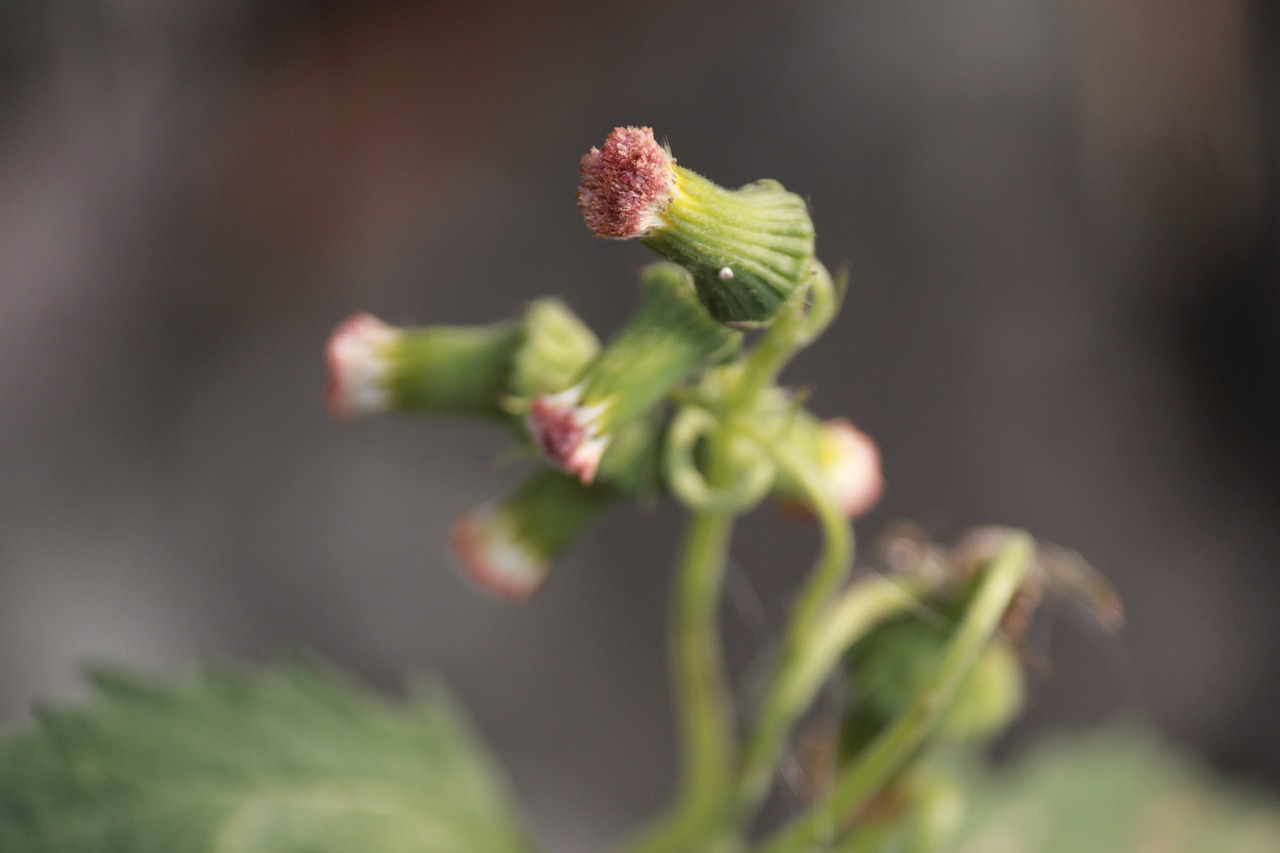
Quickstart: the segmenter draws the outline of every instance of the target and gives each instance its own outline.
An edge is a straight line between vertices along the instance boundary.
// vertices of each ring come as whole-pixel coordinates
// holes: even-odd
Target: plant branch
[[[866,805],[906,764],[925,741],[952,700],[956,690],[994,634],[1033,559],[1033,541],[1026,533],[1012,533],[990,565],[933,678],[901,716],[873,741],[859,759],[839,775],[831,793],[807,813],[756,848],[756,853],[787,853],[805,849],[825,836],[831,829]]]
[[[924,583],[875,575],[857,582],[828,607],[788,666],[780,667],[762,705],[761,714],[746,745],[737,803],[743,813],[749,813],[757,807],[765,794],[791,728],[813,701],[846,650],[886,619],[913,607],[928,588]]]
[[[681,770],[677,799],[668,816],[625,848],[630,853],[656,853],[685,850],[722,829],[737,760],[731,703],[719,637],[718,611],[725,563],[734,520],[732,511],[701,511],[692,514],[673,588],[670,651],[677,720],[681,739]],[[712,439],[712,481],[720,482],[727,467],[723,450],[724,435],[722,430]]]
[[[853,557],[852,530],[817,471],[783,446],[756,432],[748,426],[742,426],[743,433],[751,437],[779,468],[787,470],[804,488],[819,517],[824,535],[824,549],[794,605],[781,652],[745,751],[736,804],[743,816],[752,813],[766,793],[792,727],[839,656],[829,645],[814,655],[821,634],[825,632],[828,645],[839,632],[819,631],[818,618],[848,573]],[[824,669],[821,657],[831,658]]]

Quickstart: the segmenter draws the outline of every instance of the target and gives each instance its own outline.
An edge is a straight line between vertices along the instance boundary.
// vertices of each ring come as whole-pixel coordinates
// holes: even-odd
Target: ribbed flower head
[[[692,274],[699,298],[716,321],[743,325],[759,325],[769,322],[808,281],[814,261],[814,229],[804,200],[774,181],[762,180],[730,191],[677,164],[668,149],[658,144],[650,127],[617,127],[600,148],[593,148],[581,161],[578,207],[590,229],[600,238],[638,239],[658,254],[685,267]]]
[[[600,350],[599,339],[562,301],[545,297],[530,304],[522,320],[523,336],[512,360],[511,372],[507,382],[507,392],[514,397],[527,398],[541,394],[559,392],[570,387],[582,370]]]
[[[366,313],[357,313],[341,323],[330,336],[326,348],[327,375],[326,404],[331,416],[344,419],[389,410],[393,402],[388,382],[394,350],[402,335],[401,331]]]

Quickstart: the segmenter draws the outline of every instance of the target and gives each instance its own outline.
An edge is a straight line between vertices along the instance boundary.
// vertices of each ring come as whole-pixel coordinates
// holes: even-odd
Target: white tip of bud
[[[529,599],[541,588],[548,574],[549,564],[518,539],[510,525],[489,507],[482,507],[463,516],[454,525],[450,539],[453,550],[471,579],[481,587],[501,598],[512,601],[523,601]]]
[[[599,435],[598,428],[602,407],[583,407],[580,402],[581,385],[565,391],[550,395],[542,395],[533,401],[528,417],[528,427],[532,438],[550,461],[562,470],[576,476],[585,484],[591,484],[608,443],[608,437]]]
[[[388,369],[386,350],[400,336],[400,331],[367,313],[358,313],[342,322],[331,335],[326,346],[326,361],[329,369],[325,403],[332,417],[345,419],[388,410],[391,405],[391,396],[386,384]]]
[[[868,512],[880,499],[884,485],[878,448],[872,439],[845,419],[832,419],[823,424],[823,439],[820,458],[823,470],[829,479],[836,498],[848,518],[855,518]]]

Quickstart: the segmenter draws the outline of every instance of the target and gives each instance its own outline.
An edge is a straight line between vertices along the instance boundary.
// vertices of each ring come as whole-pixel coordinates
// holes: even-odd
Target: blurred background
[[[497,604],[471,588],[452,565],[445,543],[453,517],[504,490],[520,473],[497,463],[504,436],[463,424],[381,420],[335,424],[324,415],[322,347],[332,326],[358,308],[403,323],[486,323],[545,293],[562,295],[602,333],[618,327],[634,305],[644,249],[592,239],[574,210],[578,158],[617,124],[651,124],[685,164],[729,186],[771,176],[811,199],[824,260],[849,264],[852,285],[842,319],[790,372],[822,415],[847,415],[880,441],[889,488],[879,510],[858,525],[864,543],[889,521],[911,517],[944,542],[975,523],[1010,523],[1078,549],[1120,587],[1130,618],[1119,638],[1103,636],[1070,607],[1053,610],[1033,638],[1054,669],[1033,686],[1029,714],[1004,746],[1011,750],[1046,727],[1081,727],[1136,710],[1231,774],[1280,788],[1280,230],[1277,185],[1278,3],[1235,0],[933,0],[614,4],[177,0],[8,0],[0,21],[0,722],[21,724],[39,704],[81,699],[87,660],[177,674],[208,658],[265,662],[303,648],[394,691],[409,673],[436,672],[456,689],[502,760],[549,850],[593,851],[663,804],[674,761],[661,625],[680,516],[671,506],[618,511],[560,567],[540,599],[522,608]],[[816,531],[761,511],[742,529],[725,627],[744,692],[774,639],[790,592],[817,548]]]

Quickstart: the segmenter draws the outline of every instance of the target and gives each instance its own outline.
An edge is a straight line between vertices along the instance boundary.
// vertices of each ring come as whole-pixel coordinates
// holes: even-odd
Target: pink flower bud
[[[577,476],[583,484],[589,484],[593,481],[601,458],[608,444],[608,438],[599,434],[599,420],[603,410],[603,406],[585,407],[581,405],[581,385],[559,393],[540,396],[533,401],[527,420],[530,435],[551,462],[564,471]]]
[[[326,348],[327,375],[326,405],[331,416],[344,419],[387,410],[391,407],[391,395],[387,385],[388,362],[387,351],[398,339],[402,332],[367,313],[358,313],[343,321],[330,336]]]
[[[868,512],[880,499],[884,486],[878,448],[871,438],[859,430],[848,420],[838,418],[826,421],[823,425],[823,438],[820,450],[820,462],[839,504],[848,518],[855,518]]]
[[[521,541],[504,515],[490,507],[482,507],[466,514],[455,523],[450,538],[452,549],[473,581],[485,589],[502,598],[513,601],[526,601],[539,590],[548,575],[549,561],[538,555],[530,545]]]

